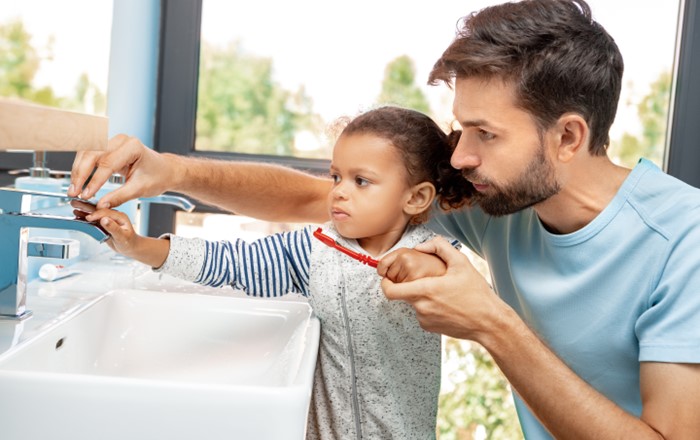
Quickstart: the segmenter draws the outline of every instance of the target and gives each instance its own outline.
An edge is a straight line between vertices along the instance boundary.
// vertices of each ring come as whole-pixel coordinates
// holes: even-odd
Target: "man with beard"
[[[608,133],[616,112],[624,63],[615,42],[593,18],[584,0],[527,0],[490,7],[464,18],[460,32],[431,71],[431,83],[444,82],[455,87],[454,114],[463,131],[451,160],[474,190],[469,207],[432,219],[434,230],[454,236],[488,261],[492,276],[491,285],[473,268],[467,257],[439,239],[414,250],[401,250],[383,258],[378,267],[387,298],[409,302],[424,329],[478,342],[489,351],[513,386],[521,424],[527,438],[700,438],[700,349],[700,253],[700,191],[670,177],[644,158],[632,170],[615,165],[607,156]],[[82,197],[91,197],[114,171],[128,171],[126,186],[100,199],[101,206],[116,206],[131,198],[175,190],[231,211],[273,221],[322,222],[328,219],[323,204],[330,181],[285,168],[253,164],[204,161],[154,153],[132,138],[121,136],[111,140],[109,153],[79,153],[74,165],[70,195],[76,195],[95,165],[100,164]],[[444,271],[430,271],[438,257],[445,263]]]

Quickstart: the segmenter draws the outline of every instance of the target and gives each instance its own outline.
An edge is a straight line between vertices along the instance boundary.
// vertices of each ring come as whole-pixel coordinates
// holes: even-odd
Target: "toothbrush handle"
[[[333,238],[323,233],[320,227],[313,233],[314,237],[315,237],[328,246],[334,248],[359,261],[364,264],[368,265],[375,268],[377,267],[378,261],[365,254],[358,253],[338,244]]]

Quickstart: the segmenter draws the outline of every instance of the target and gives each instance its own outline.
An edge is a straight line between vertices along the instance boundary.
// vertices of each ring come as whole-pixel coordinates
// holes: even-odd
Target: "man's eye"
[[[478,133],[480,138],[485,141],[491,140],[495,138],[495,135],[492,133],[482,129],[479,129]]]

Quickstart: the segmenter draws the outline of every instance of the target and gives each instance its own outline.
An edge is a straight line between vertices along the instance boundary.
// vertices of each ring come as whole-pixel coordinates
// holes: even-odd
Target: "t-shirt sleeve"
[[[674,231],[674,236],[679,237],[673,242],[669,243],[669,251],[648,301],[647,308],[638,319],[634,331],[640,343],[639,361],[650,361],[684,363],[700,363],[700,255],[697,250],[700,243],[700,225],[690,224],[685,231]]]
[[[482,247],[483,238],[491,217],[483,212],[479,207],[465,207],[460,209],[447,212],[443,211],[436,205],[433,210],[434,214],[428,223],[428,227],[436,233],[444,236],[450,239],[454,239],[464,244],[478,255],[483,256]]]

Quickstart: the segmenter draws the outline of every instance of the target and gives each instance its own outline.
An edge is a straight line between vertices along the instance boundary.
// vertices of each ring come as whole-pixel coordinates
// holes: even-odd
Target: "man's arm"
[[[102,197],[98,204],[99,208],[118,206],[130,199],[153,196],[169,191],[180,192],[203,202],[236,213],[270,221],[307,222],[321,223],[327,220],[326,197],[331,186],[330,180],[277,165],[198,159],[169,154],[161,154],[146,147],[136,138],[119,135],[109,141],[108,149],[103,152],[78,152],[71,173],[71,185],[68,191],[68,196],[92,197],[113,173],[122,173],[127,179],[122,187]],[[83,186],[94,169],[94,173],[85,189]]]
[[[495,295],[486,281],[471,264],[466,256],[454,249],[445,240],[433,240],[415,249],[435,254],[446,262],[447,270],[444,276],[424,278],[411,282],[396,284],[386,277],[381,284],[388,299],[406,301],[412,305],[421,324],[426,330],[478,342],[488,350],[515,390],[555,438],[598,439],[602,438],[667,439],[700,438],[700,419],[696,414],[700,401],[700,368],[696,365],[643,363],[641,369],[642,416],[638,418],[626,412],[581,379],[548,348],[508,305]]]

